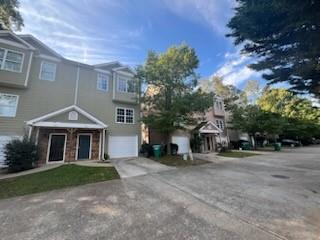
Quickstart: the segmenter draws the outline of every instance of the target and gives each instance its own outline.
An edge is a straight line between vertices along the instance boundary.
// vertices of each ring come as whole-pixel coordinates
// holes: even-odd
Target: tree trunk
[[[166,138],[167,151],[167,155],[171,155],[171,137],[170,139],[171,134],[169,133],[165,134],[167,135]]]

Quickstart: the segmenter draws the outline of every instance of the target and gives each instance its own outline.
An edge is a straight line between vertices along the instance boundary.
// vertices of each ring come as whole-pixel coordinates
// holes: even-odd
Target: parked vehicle
[[[293,140],[291,139],[282,139],[281,142],[283,146],[287,146],[296,147],[301,146],[301,143],[298,141]]]

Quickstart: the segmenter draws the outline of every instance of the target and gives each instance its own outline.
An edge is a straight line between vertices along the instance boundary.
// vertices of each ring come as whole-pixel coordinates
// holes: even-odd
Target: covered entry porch
[[[71,106],[71,107],[57,111],[42,117],[29,121],[27,124],[29,128],[29,138],[33,139],[38,146],[39,154],[39,160],[38,165],[42,165],[46,164],[55,163],[71,162],[81,160],[99,160],[104,158],[106,133],[106,125],[81,109],[75,106]]]

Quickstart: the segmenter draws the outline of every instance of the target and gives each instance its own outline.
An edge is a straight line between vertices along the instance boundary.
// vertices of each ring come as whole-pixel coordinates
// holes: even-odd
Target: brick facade
[[[78,134],[83,133],[88,133],[92,134],[91,158],[93,160],[99,160],[100,133],[100,130],[87,130],[83,129],[79,130],[75,129],[55,129],[43,128],[39,130],[38,142],[39,156],[39,165],[43,165],[46,164],[48,147],[50,133],[63,133],[67,134],[67,138],[65,156],[65,162],[72,162],[76,161],[77,142],[77,138]]]

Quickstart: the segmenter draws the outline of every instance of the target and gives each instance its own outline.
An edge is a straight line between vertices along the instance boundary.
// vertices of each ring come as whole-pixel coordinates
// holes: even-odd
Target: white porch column
[[[101,130],[103,131],[102,134],[102,159],[105,160],[104,154],[105,152],[105,144],[106,130],[105,129]]]

